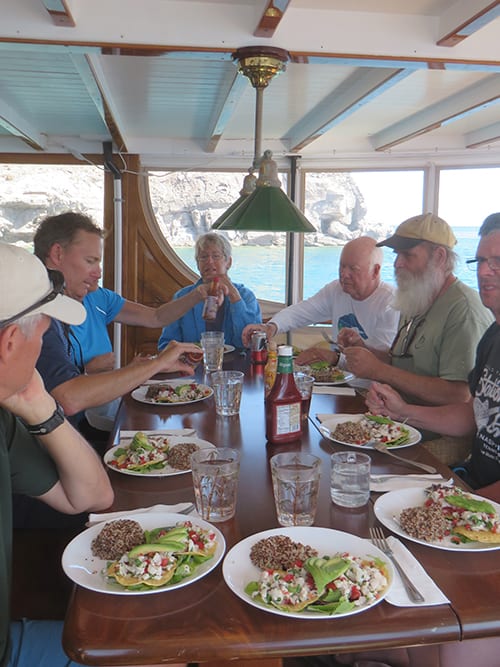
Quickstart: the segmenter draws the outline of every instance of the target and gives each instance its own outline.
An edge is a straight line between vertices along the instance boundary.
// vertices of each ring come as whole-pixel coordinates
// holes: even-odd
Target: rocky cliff
[[[29,245],[38,221],[45,216],[71,209],[88,213],[99,223],[103,216],[102,169],[89,166],[60,167],[16,165],[0,165],[0,240]],[[214,176],[203,172],[173,172],[165,174],[157,173],[149,179],[152,205],[162,231],[172,246],[191,246],[198,235],[209,230],[212,224],[237,198],[242,185],[242,175],[231,173]],[[362,234],[368,234],[377,238],[385,236],[386,229],[368,218],[362,194],[350,175],[341,173],[325,174],[308,174],[305,215],[316,227],[317,232],[305,235],[306,245],[338,245]],[[234,245],[266,245],[284,242],[284,235],[228,232]]]

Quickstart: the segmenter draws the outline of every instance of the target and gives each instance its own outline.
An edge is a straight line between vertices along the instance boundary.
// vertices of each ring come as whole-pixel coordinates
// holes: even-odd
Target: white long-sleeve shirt
[[[277,333],[283,333],[299,327],[331,320],[334,338],[336,339],[339,331],[347,327],[356,329],[369,346],[378,349],[386,349],[390,347],[396,334],[400,313],[392,308],[393,289],[389,284],[382,282],[370,296],[363,300],[356,300],[344,292],[338,280],[334,280],[326,285],[310,298],[286,308],[275,315],[270,321],[278,327]]]

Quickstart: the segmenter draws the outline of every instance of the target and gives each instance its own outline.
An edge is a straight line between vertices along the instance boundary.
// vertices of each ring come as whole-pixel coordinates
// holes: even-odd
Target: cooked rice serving
[[[136,521],[127,519],[120,519],[109,522],[105,525],[102,530],[92,542],[91,547],[92,554],[99,558],[107,560],[116,560],[135,546],[144,543],[145,539],[143,528]]]
[[[291,567],[297,560],[304,561],[308,558],[317,556],[318,552],[310,546],[295,542],[287,536],[282,535],[278,535],[260,540],[252,546],[250,553],[251,562],[258,567],[262,569],[281,569],[285,570]]]
[[[332,435],[334,438],[343,442],[354,443],[367,442],[372,438],[370,430],[365,427],[361,422],[346,421],[337,425]]]
[[[399,521],[401,528],[411,536],[429,542],[438,541],[444,537],[449,530],[448,522],[444,516],[440,507],[435,505],[427,507],[412,507],[403,509],[400,514]]]
[[[190,458],[192,453],[198,450],[200,448],[194,443],[181,443],[171,447],[167,453],[167,463],[173,468],[180,470],[189,470],[191,466]]]

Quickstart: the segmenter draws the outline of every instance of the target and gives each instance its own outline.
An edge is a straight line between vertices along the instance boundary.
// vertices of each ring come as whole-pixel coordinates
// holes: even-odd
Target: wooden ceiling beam
[[[211,153],[215,151],[220,140],[244,92],[247,88],[249,84],[247,79],[236,72],[235,76],[228,93],[225,97],[212,122],[212,129],[205,148],[206,151]]]
[[[438,46],[444,46],[451,47],[455,46],[474,33],[495,19],[500,15],[500,0],[485,3],[484,0],[460,0],[455,3],[441,16],[440,20],[439,31],[442,36],[436,42]]]
[[[41,0],[42,3],[52,19],[53,23],[57,26],[64,27],[75,27],[76,24],[72,15],[67,5],[66,0]]]
[[[0,100],[0,124],[6,131],[22,140],[29,146],[35,150],[40,151],[45,149],[46,140],[45,136],[16,110],[5,102]]]
[[[438,102],[373,135],[371,141],[374,150],[383,151],[438,128],[442,125],[463,117],[468,114],[473,113],[478,109],[497,102],[500,97],[500,75],[493,75],[459,92]]]
[[[397,69],[359,68],[341,84],[329,93],[326,98],[309,113],[287,133],[290,137],[290,152],[296,153],[317,139],[367,103],[397,83],[411,74],[411,70]]]
[[[255,37],[261,37],[272,38],[288,7],[290,0],[269,0],[265,9],[253,34]]]
[[[500,122],[498,122],[485,127],[481,128],[466,134],[464,138],[466,147],[469,148],[476,148],[496,142],[500,140]]]

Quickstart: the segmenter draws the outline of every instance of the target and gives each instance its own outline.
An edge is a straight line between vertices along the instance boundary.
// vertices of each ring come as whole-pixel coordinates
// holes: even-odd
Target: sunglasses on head
[[[0,329],[16,321],[32,312],[42,306],[54,300],[58,295],[63,294],[65,285],[63,274],[60,271],[48,269],[49,278],[52,284],[52,290],[47,295],[28,307],[11,317],[0,321]]]

